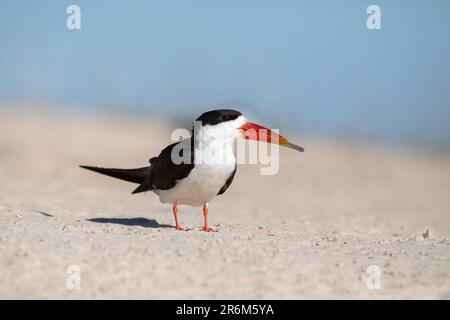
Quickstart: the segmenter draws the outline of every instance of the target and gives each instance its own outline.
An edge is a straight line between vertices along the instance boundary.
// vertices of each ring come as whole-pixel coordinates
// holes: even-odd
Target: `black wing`
[[[237,165],[236,163],[234,171],[232,173],[226,181],[224,185],[220,190],[217,195],[220,195],[224,193],[231,184],[235,175],[237,169]]]
[[[148,191],[156,189],[162,190],[166,190],[174,187],[177,181],[186,177],[194,167],[194,153],[192,139],[182,141],[172,144],[163,149],[158,157],[150,159],[151,165],[150,169],[148,172],[145,181],[132,193],[136,193]],[[190,145],[190,163],[185,163],[186,161],[176,165],[172,160],[172,152],[175,146],[180,147],[179,156],[183,157],[184,148],[189,147],[189,143]],[[184,143],[184,145],[179,145],[180,143]]]

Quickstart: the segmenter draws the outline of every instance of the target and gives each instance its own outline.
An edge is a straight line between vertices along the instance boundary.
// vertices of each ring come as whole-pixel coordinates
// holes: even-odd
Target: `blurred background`
[[[235,108],[272,127],[300,135],[370,141],[397,146],[444,149],[450,148],[450,2],[446,0],[423,1],[419,0],[376,1],[381,9],[381,30],[368,30],[366,10],[374,1],[359,0],[349,1],[196,1],[46,0],[40,1],[0,0],[0,107],[6,112],[26,107],[46,107],[69,115],[75,113],[126,114],[173,120],[186,126],[203,111],[223,107]],[[67,30],[67,6],[77,4],[81,9],[81,30]]]
[[[0,298],[223,298],[227,299],[342,298],[449,298],[450,278],[450,0],[348,0],[344,1],[188,0],[171,1],[105,0],[0,0],[0,182],[0,273],[2,277]],[[173,128],[191,128],[192,120],[206,110],[228,107],[242,111],[253,121],[281,130],[282,134],[305,148],[304,154],[280,147],[280,167],[277,175],[261,176],[260,165],[240,165],[231,187],[210,204],[210,224],[220,232],[206,235],[198,231],[203,219],[200,209],[184,206],[180,210],[180,223],[191,231],[175,233],[170,206],[161,204],[153,194],[130,195],[137,186],[82,170],[79,164],[123,168],[143,167],[169,143]],[[66,285],[68,265],[79,265],[83,274],[82,290],[69,291]],[[382,290],[368,290],[366,269],[373,264],[382,269]],[[74,4],[81,8],[81,31],[66,28],[68,6]],[[381,30],[367,29],[368,6],[376,3],[381,9]]]

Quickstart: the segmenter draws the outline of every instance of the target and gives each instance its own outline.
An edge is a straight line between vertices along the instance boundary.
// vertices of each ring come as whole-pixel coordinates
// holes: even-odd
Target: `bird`
[[[187,205],[203,208],[204,224],[200,230],[206,232],[217,231],[208,225],[208,204],[215,196],[223,194],[231,185],[237,169],[237,161],[235,151],[235,141],[240,138],[278,144],[303,153],[303,148],[289,141],[284,137],[261,125],[251,122],[239,111],[230,109],[218,109],[205,112],[196,119],[193,126],[192,135],[188,138],[171,144],[164,148],[158,156],[150,158],[148,166],[130,169],[107,168],[82,165],[80,167],[91,171],[137,184],[137,188],[131,193],[134,194],[151,191],[158,195],[161,203],[171,204],[174,217],[176,230],[187,230],[179,224],[178,216],[178,205]]]

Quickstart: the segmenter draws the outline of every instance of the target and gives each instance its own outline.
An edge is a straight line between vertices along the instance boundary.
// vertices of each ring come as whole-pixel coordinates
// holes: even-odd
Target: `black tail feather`
[[[139,184],[143,184],[145,180],[149,167],[145,167],[133,169],[125,169],[105,168],[89,166],[84,166],[82,165],[79,167],[89,170],[106,175],[112,177],[131,182]]]
[[[154,189],[154,188],[151,184],[149,180],[146,180],[146,181],[137,187],[132,193],[133,194],[144,192],[146,192]]]

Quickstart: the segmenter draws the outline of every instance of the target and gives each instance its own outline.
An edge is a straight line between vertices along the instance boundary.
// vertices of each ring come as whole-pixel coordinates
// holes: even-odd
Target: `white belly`
[[[193,206],[203,206],[204,203],[212,200],[218,193],[235,169],[235,163],[230,163],[228,164],[196,164],[195,166],[187,177],[177,182],[177,184],[172,188],[168,190],[156,190],[155,193],[158,193],[161,203],[170,203],[185,204]]]
[[[236,167],[236,159],[233,147],[236,136],[235,129],[231,130],[225,130],[218,125],[202,127],[201,135],[195,136],[195,144],[194,151],[195,165],[187,177],[178,181],[174,187],[168,190],[154,190],[159,195],[161,203],[170,203],[185,204],[193,206],[203,206],[204,203],[211,201],[225,184],[227,180],[233,173]]]

